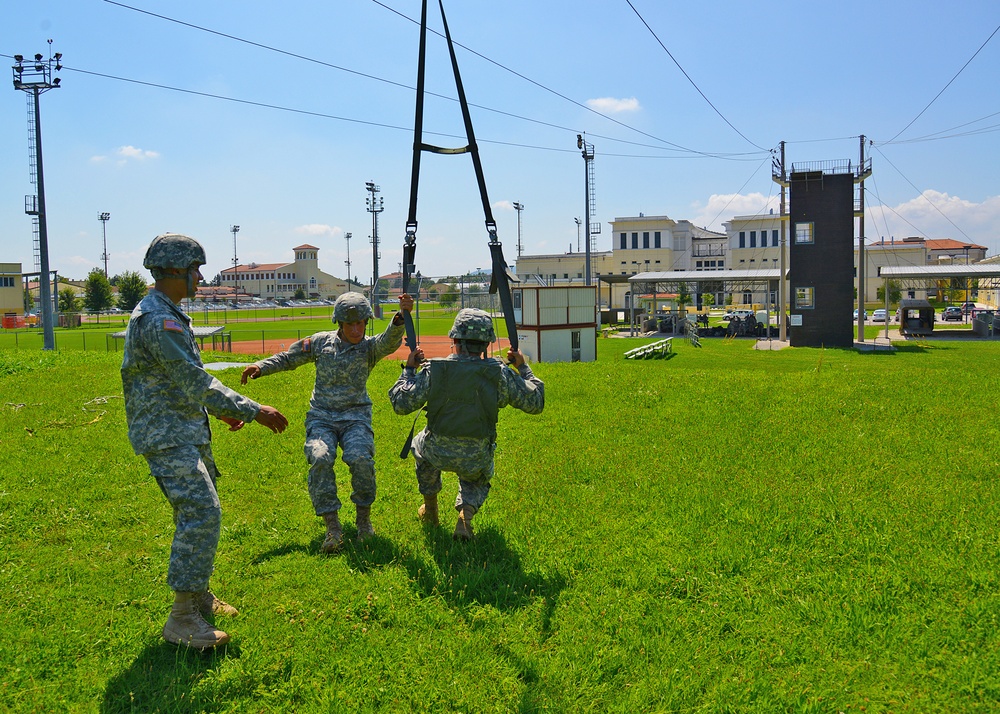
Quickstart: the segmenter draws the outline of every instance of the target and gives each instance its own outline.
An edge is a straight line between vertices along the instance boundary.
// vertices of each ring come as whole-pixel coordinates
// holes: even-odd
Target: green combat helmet
[[[207,262],[205,251],[201,244],[192,238],[180,234],[170,233],[164,233],[154,238],[148,248],[142,265],[149,270],[154,278],[158,280],[169,276],[165,271],[169,269],[187,270],[188,296],[193,298],[197,286],[194,277],[195,272],[191,268],[198,268]]]
[[[346,292],[337,298],[334,304],[332,320],[336,323],[348,323],[365,321],[373,317],[373,312],[370,303],[362,294],[355,292]]]
[[[459,311],[452,327],[448,334],[450,338],[459,340],[484,343],[488,344],[496,340],[493,324],[489,314],[481,310],[473,308],[466,308]]]

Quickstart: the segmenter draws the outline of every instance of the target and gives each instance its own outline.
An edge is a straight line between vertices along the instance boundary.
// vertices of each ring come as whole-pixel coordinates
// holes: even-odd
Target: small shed
[[[935,313],[934,309],[926,299],[902,299],[896,312],[900,334],[904,336],[910,335],[915,336],[932,334],[934,329]]]
[[[206,337],[211,339],[212,351],[232,351],[231,334],[224,332],[226,325],[216,325],[214,326],[192,326],[193,335],[198,342],[202,350],[204,350]],[[118,344],[119,340],[124,340],[126,334],[126,330],[122,330],[111,334],[107,337],[114,339],[115,351],[118,352]]]
[[[547,362],[596,361],[597,337],[597,295],[595,286],[570,286],[532,286],[518,287],[512,290],[515,318],[517,322],[521,352],[532,361]]]

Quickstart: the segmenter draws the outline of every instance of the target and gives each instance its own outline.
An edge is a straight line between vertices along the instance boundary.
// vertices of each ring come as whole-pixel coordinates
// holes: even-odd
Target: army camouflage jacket
[[[306,421],[316,419],[331,421],[362,421],[370,424],[372,420],[372,402],[367,390],[367,379],[378,361],[396,351],[402,343],[405,325],[395,325],[392,319],[383,334],[373,337],[366,337],[356,345],[342,339],[336,331],[321,332],[293,343],[287,350],[257,362],[263,376],[281,371],[291,370],[310,362],[316,364],[316,377]]]
[[[233,391],[205,371],[190,324],[190,318],[162,292],[153,288],[132,312],[126,333],[121,374],[123,386],[129,439],[136,454],[142,454],[186,444],[200,445],[211,442],[208,414],[229,417],[249,422],[255,419],[261,407],[258,403]]]

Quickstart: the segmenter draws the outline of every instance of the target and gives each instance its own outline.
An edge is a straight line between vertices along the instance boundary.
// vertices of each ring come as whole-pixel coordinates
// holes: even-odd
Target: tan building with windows
[[[324,298],[334,299],[348,290],[347,281],[321,271],[318,267],[318,247],[306,244],[294,248],[294,262],[282,263],[240,265],[235,268],[227,268],[220,273],[221,287],[230,289],[223,292],[230,297],[234,294],[244,297],[268,299],[292,299],[300,289],[308,298]]]
[[[22,316],[24,312],[24,288],[22,282],[22,267],[20,263],[0,263],[0,315],[7,316]]]

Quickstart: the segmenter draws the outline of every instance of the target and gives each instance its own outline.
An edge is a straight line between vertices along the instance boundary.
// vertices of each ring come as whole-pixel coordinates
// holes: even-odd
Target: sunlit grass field
[[[158,637],[172,598],[164,582],[172,528],[169,507],[126,439],[118,354],[92,351],[0,350],[0,444],[9,466],[0,474],[0,711],[203,712],[541,712],[989,712],[1000,708],[1000,484],[1000,444],[995,403],[1000,345],[970,342],[907,343],[894,354],[808,349],[754,352],[749,341],[703,340],[701,350],[677,339],[672,358],[632,362],[621,355],[641,340],[599,339],[597,362],[533,366],[546,385],[547,409],[537,417],[506,409],[501,415],[493,491],[476,521],[477,539],[461,546],[450,539],[455,478],[445,475],[441,529],[421,527],[412,459],[397,458],[413,419],[393,415],[385,394],[400,370],[393,361],[380,364],[368,383],[374,402],[379,496],[372,511],[378,537],[330,558],[317,553],[323,532],[306,495],[303,421],[315,371],[309,366],[240,387],[238,368],[218,373],[223,382],[283,411],[292,424],[280,437],[255,424],[235,433],[214,429],[224,527],[212,586],[241,613],[217,622],[234,637],[231,646],[205,655],[179,650]],[[346,523],[354,521],[347,475],[337,462]]]

